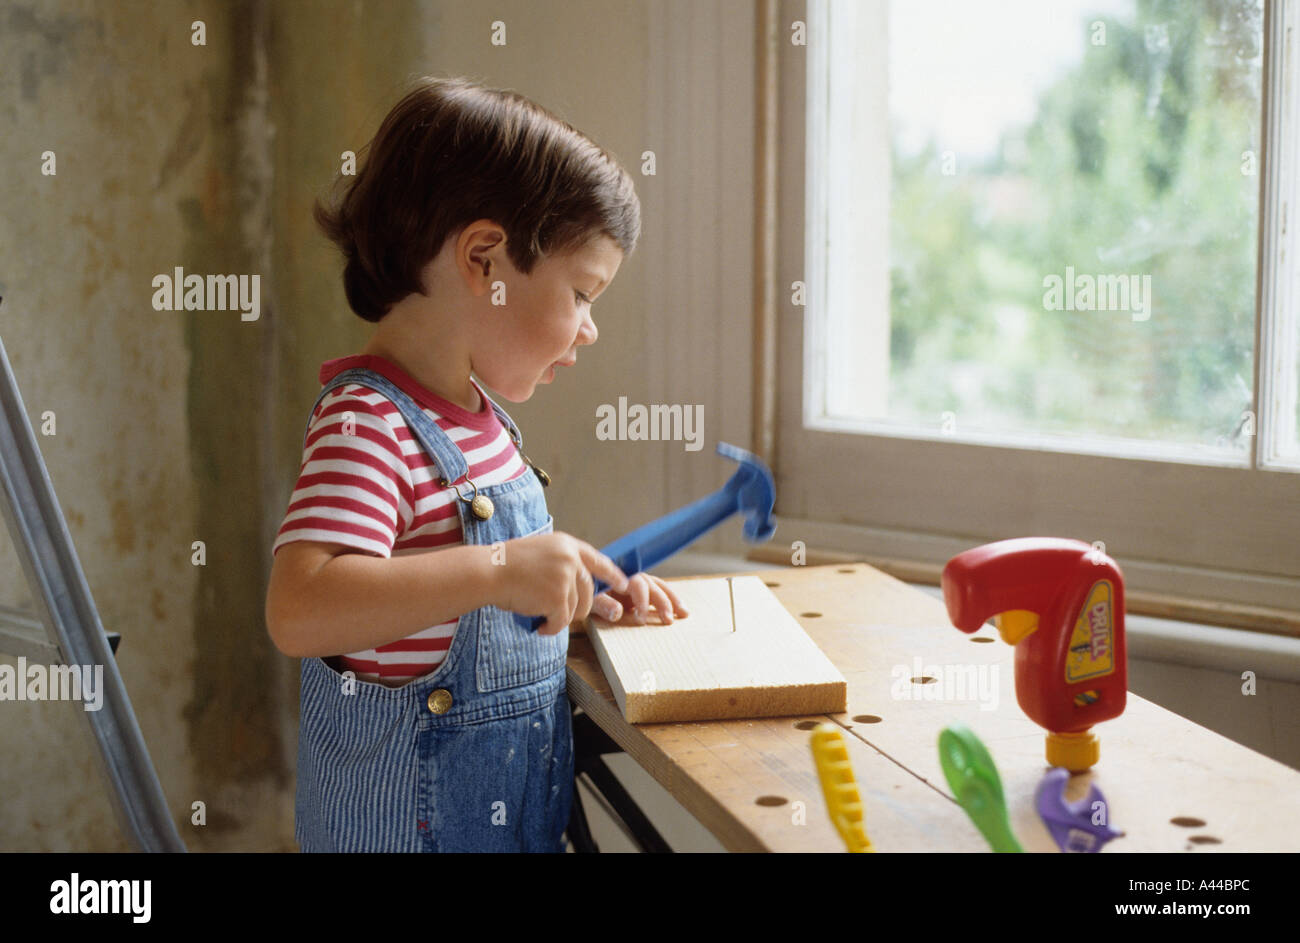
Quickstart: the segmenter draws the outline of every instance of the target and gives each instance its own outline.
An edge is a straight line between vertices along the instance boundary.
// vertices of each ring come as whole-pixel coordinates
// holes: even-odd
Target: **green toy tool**
[[[953,794],[996,853],[1019,853],[1023,850],[1011,830],[1000,779],[989,752],[972,731],[961,725],[953,725],[940,732],[938,743],[942,769]]]

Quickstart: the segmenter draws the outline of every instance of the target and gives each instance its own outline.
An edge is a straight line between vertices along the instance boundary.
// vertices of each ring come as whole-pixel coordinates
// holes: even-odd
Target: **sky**
[[[1090,42],[1089,23],[1110,17],[1131,23],[1135,18],[1135,0],[1000,0],[996,5],[964,0],[891,0],[890,5],[890,111],[906,151],[915,152],[932,135],[942,150],[952,150],[972,160],[994,154],[1002,129],[1009,125],[1030,123],[1039,93],[1062,73],[1079,64]]]

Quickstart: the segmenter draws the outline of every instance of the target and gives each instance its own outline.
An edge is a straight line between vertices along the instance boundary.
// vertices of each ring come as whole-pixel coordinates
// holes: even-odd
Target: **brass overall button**
[[[494,512],[494,505],[490,498],[483,495],[476,495],[470,503],[472,513],[480,520],[486,521],[491,518]]]
[[[466,479],[473,489],[473,495],[472,499],[464,496],[460,491],[459,486],[456,486],[456,493],[461,500],[470,505],[471,512],[479,521],[486,521],[494,515],[494,505],[490,498],[478,493],[477,485],[471,480]],[[447,486],[447,479],[444,477],[439,479],[440,485]]]
[[[433,713],[440,715],[445,713],[451,708],[453,699],[451,693],[445,689],[435,689],[428,695],[427,702],[428,709]]]

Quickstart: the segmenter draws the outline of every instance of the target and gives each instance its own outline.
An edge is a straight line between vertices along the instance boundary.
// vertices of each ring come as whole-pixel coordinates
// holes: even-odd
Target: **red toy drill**
[[[958,629],[971,634],[992,616],[1002,639],[1015,647],[1015,683],[1018,703],[1028,716],[1047,730],[1046,757],[1049,764],[1082,773],[1099,760],[1099,742],[1090,729],[1097,722],[1117,717],[1125,708],[1127,686],[1123,575],[1113,559],[1084,542],[1060,538],[1032,537],[1005,540],[974,548],[949,559],[942,574],[942,587],[949,618]]]

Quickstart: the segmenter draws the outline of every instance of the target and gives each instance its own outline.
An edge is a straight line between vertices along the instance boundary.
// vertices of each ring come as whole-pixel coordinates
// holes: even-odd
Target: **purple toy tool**
[[[1037,809],[1053,838],[1064,853],[1097,853],[1105,843],[1124,834],[1109,824],[1109,806],[1099,789],[1092,784],[1085,799],[1072,803],[1066,802],[1063,794],[1071,773],[1062,767],[1052,767],[1039,785],[1036,795]]]

